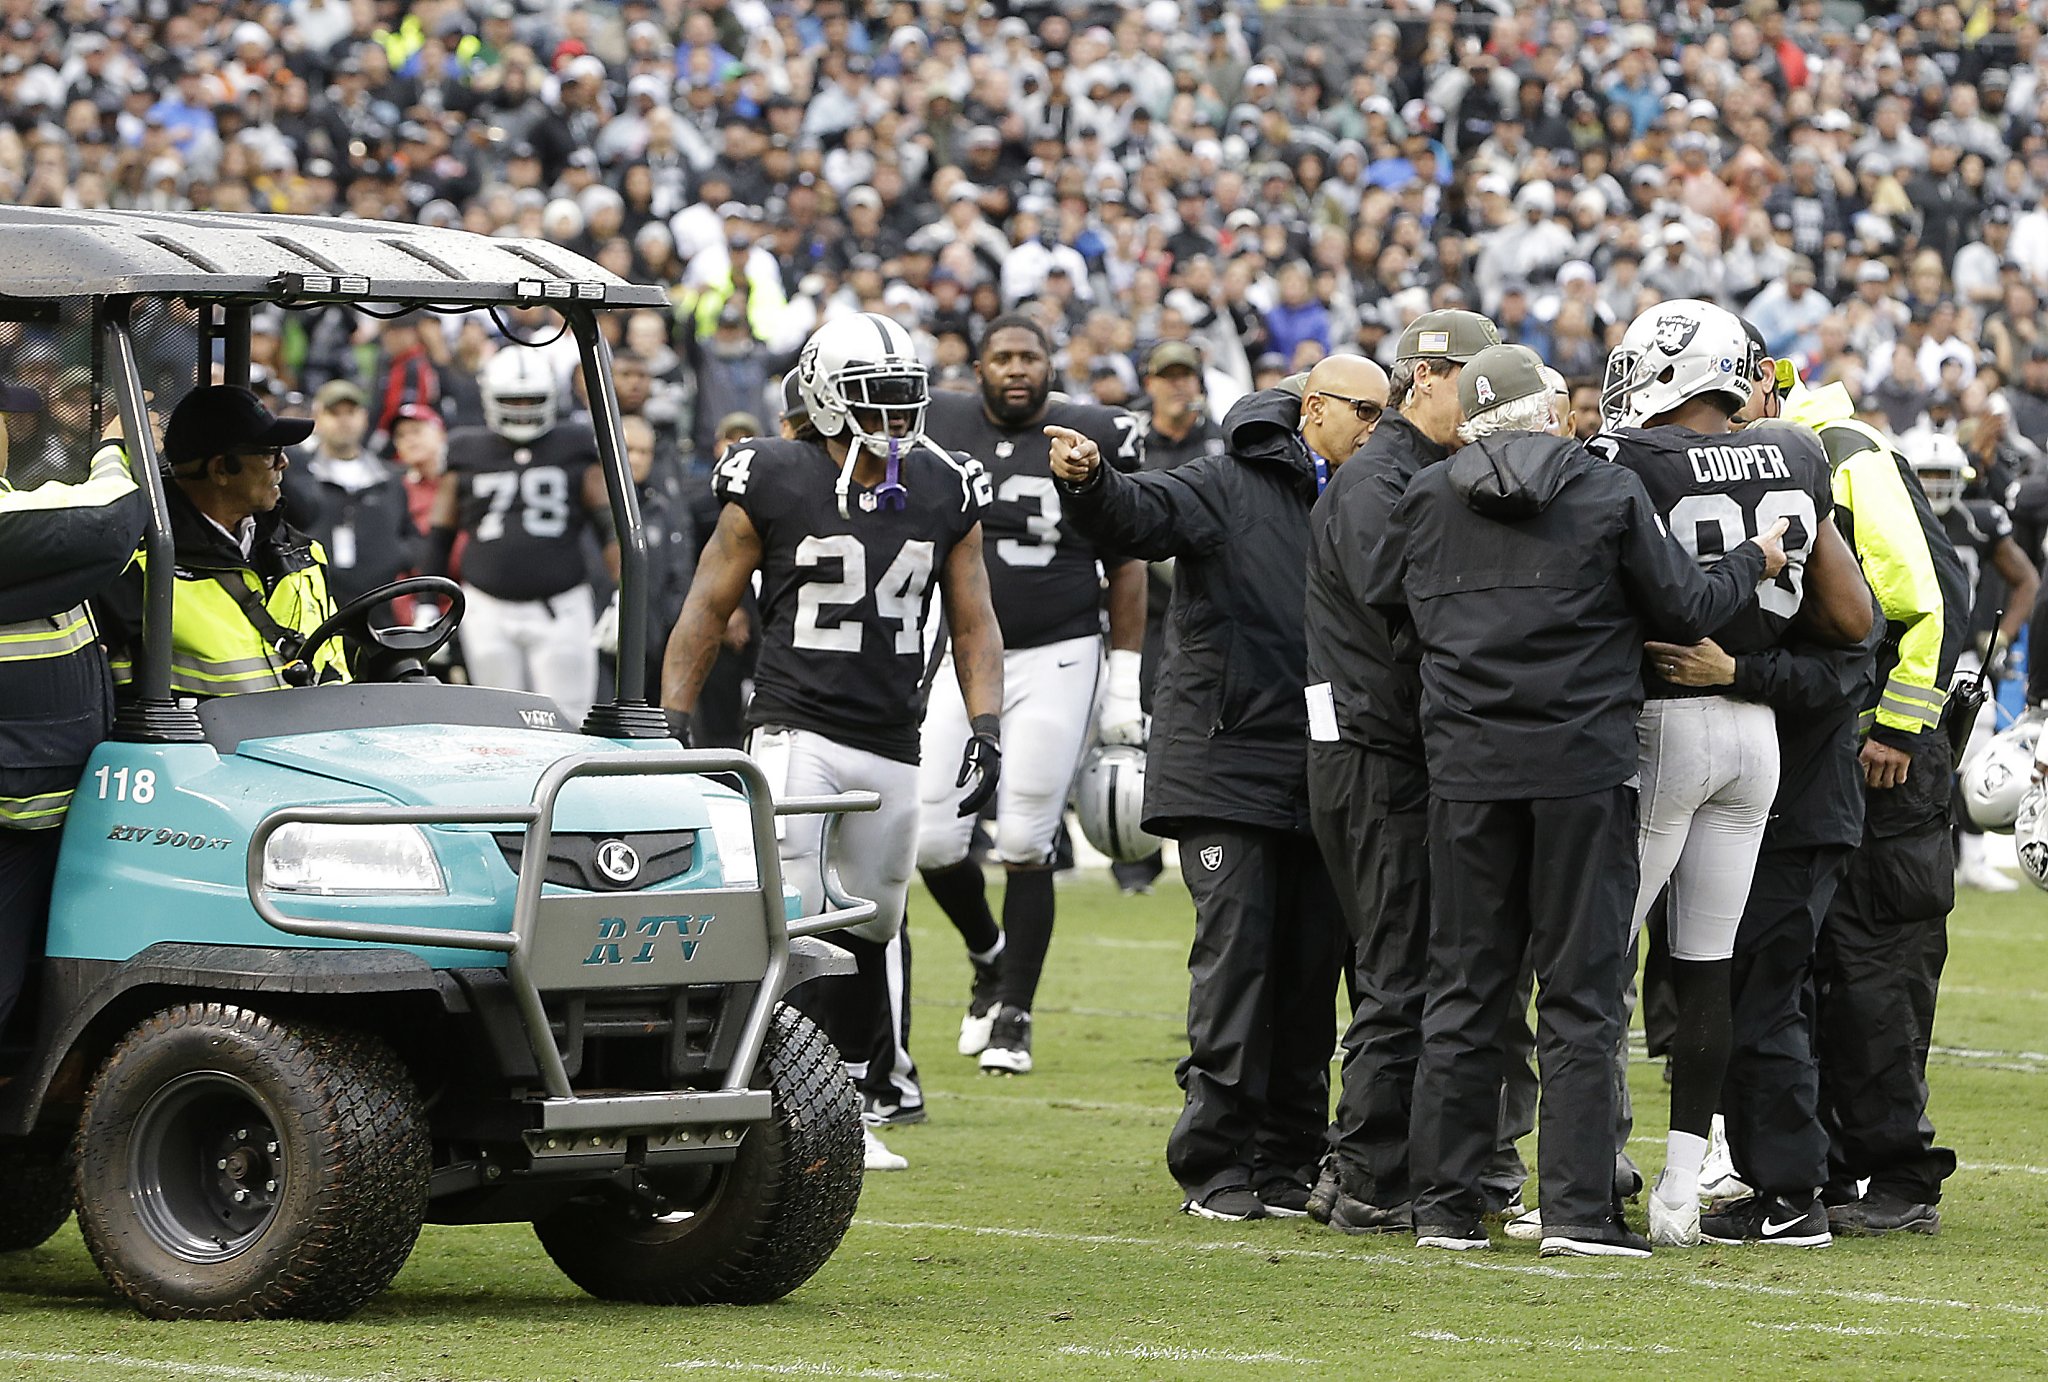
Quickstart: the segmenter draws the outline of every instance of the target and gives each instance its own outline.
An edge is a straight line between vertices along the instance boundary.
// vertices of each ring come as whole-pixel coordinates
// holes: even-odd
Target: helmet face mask
[[[516,444],[531,444],[553,428],[557,419],[558,402],[549,367],[540,354],[519,346],[504,346],[487,362],[480,378],[482,404],[486,425],[491,431]]]
[[[1959,443],[1942,433],[1927,430],[1907,433],[1900,438],[1900,449],[1911,466],[1932,510],[1938,515],[1948,513],[1961,501],[1969,475],[1968,461]]]
[[[815,431],[827,439],[846,435],[850,443],[837,488],[842,515],[848,511],[852,470],[862,450],[888,460],[889,470],[883,485],[862,500],[865,508],[878,498],[888,508],[901,508],[908,500],[900,476],[900,458],[922,440],[929,390],[928,374],[908,332],[891,318],[865,312],[831,322],[814,332],[801,353],[796,370],[799,393]]]
[[[1755,390],[1756,350],[1739,318],[1720,306],[1696,299],[1661,304],[1636,317],[1609,359],[1602,389],[1602,417],[1609,427],[1641,427],[1693,399],[1716,393],[1726,398],[1731,417],[1747,406]]]

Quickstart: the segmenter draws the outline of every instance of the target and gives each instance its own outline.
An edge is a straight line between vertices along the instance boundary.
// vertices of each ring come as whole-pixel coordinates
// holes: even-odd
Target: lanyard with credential
[[[1305,434],[1297,431],[1297,436],[1313,463],[1317,493],[1319,498],[1329,483],[1331,471],[1330,462],[1306,442]]]

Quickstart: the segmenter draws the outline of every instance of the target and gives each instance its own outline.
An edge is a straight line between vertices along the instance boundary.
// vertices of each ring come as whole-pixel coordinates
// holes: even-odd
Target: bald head
[[[1386,372],[1370,358],[1351,354],[1334,354],[1326,357],[1311,369],[1304,384],[1302,415],[1302,436],[1317,454],[1338,465],[1349,458],[1364,442],[1376,426],[1389,400],[1389,381]]]

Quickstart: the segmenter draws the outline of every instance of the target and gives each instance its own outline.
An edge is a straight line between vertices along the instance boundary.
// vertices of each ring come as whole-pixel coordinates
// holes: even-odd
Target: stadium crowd
[[[1192,396],[1218,421],[1235,401],[1306,371],[1311,385],[1272,440],[1348,437],[1337,464],[1386,408],[1416,405],[1417,359],[1461,367],[1480,357],[1431,324],[1474,312],[1537,357],[1514,366],[1516,402],[1548,419],[1554,368],[1579,439],[1601,432],[1602,375],[1629,325],[1666,301],[1719,303],[1755,329],[1723,357],[1786,363],[1806,392],[1833,386],[1892,434],[1944,432],[1969,456],[1976,489],[2010,506],[2019,548],[2038,557],[2048,523],[2048,344],[2038,298],[2048,287],[2048,5],[1980,1],[1892,13],[1842,1],[1391,5],[1323,26],[1316,15],[1207,0],[1120,5],[821,0],[625,0],[615,5],[299,0],[182,6],[0,0],[0,195],[22,206],[250,211],[408,221],[552,241],[668,293],[672,308],[614,320],[619,400],[643,501],[660,504],[651,677],[718,514],[711,472],[727,443],[805,424],[782,384],[807,339],[860,312],[893,319],[940,390],[977,392],[976,355],[1003,332],[1074,401],[1151,413],[1186,438]],[[525,388],[492,320],[335,309],[256,319],[258,380],[280,411],[313,411],[316,431],[294,488],[327,548],[344,598],[417,564],[446,569],[456,532],[438,437],[485,426],[498,438],[466,470],[520,469],[550,430],[576,360],[564,337],[553,375]],[[509,481],[496,488],[565,571],[545,590],[535,562],[506,559],[507,604],[542,605],[539,624],[485,603],[464,633],[470,672],[511,659],[590,663],[554,694],[575,719],[597,694],[593,607],[566,613],[603,500]],[[750,617],[740,574],[716,623],[733,658],[699,657],[698,743],[734,742]],[[1182,1176],[1192,1212],[1260,1218],[1266,1202],[1222,1173]],[[1605,1117],[1586,1126],[1601,1161],[1589,1204],[1607,1191]],[[28,417],[54,400],[11,388],[0,410]],[[740,503],[750,451],[724,468],[722,497]],[[1077,513],[1098,480],[1055,468]],[[509,418],[493,401],[533,395],[547,404],[534,418]],[[1030,1069],[1028,1025],[1003,1049],[1009,1071]],[[508,314],[530,336],[549,334],[544,308]],[[508,508],[464,516],[476,545]],[[1480,1161],[1496,1130],[1475,1125],[1468,1160]],[[978,873],[961,915],[986,920]],[[1144,544],[1097,515],[1118,551]],[[422,562],[429,527],[449,544]],[[1241,1190],[1247,1205],[1199,1207]]]

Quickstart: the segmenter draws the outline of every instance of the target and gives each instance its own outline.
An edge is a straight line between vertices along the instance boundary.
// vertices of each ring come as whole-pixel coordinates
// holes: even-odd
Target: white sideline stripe
[[[2048,991],[2017,989],[2006,989],[1956,984],[1942,984],[1940,991],[1942,995],[1958,995],[1974,997],[2009,998],[2033,1001],[2048,1001]]]
[[[1453,1268],[1578,1281],[1621,1279],[1635,1274],[1616,1271],[1576,1271],[1544,1266],[1478,1261],[1473,1254],[1404,1255],[1396,1251],[1352,1253],[1291,1247],[1238,1240],[1177,1242],[1118,1235],[1084,1235],[1045,1230],[918,1221],[892,1221],[858,1218],[855,1226],[896,1231],[963,1233],[967,1235],[1099,1246],[1150,1248],[1176,1252],[1246,1252],[1270,1259],[1285,1257],[1429,1269]],[[1790,1299],[1827,1298],[1874,1305],[1906,1305],[1972,1311],[1991,1311],[2033,1318],[2048,1317],[2048,1307],[2001,1301],[1976,1301],[1908,1296],[1846,1288],[1793,1288],[1691,1274],[1658,1279],[1712,1290]]]
[[[1780,1323],[1751,1321],[1749,1327],[1785,1333],[1812,1333],[1846,1337],[1890,1337],[1907,1335],[1953,1341],[1965,1340],[1975,1336],[1933,1331],[1915,1326],[1899,1328],[1876,1326],[1855,1326],[1821,1323]]]
[[[1186,1348],[1170,1346],[1138,1346],[1114,1349],[1077,1345],[1063,1345],[1055,1351],[1061,1356],[1103,1358],[1124,1358],[1147,1361],[1198,1362],[1214,1362],[1240,1364],[1322,1365],[1324,1360],[1271,1352],[1253,1353],[1236,1353],[1200,1348]]]
[[[668,1362],[663,1367],[687,1371],[717,1371],[780,1376],[822,1377],[856,1379],[874,1379],[878,1382],[905,1382],[910,1379],[947,1380],[951,1374],[881,1368],[848,1368],[817,1362],[794,1361],[775,1364],[702,1358]]]
[[[1566,1340],[1548,1340],[1491,1336],[1466,1336],[1443,1330],[1410,1331],[1409,1337],[1424,1341],[1526,1349],[1553,1350],[1575,1353],[1607,1353],[1673,1355],[1683,1351],[1660,1344],[1631,1345],[1593,1342],[1578,1338]]]
[[[1131,1103],[1095,1101],[1065,1098],[971,1093],[941,1090],[926,1090],[926,1099],[1016,1105],[1030,1105],[1055,1109],[1135,1114],[1170,1119],[1178,1117],[1179,1108]]]
[[[1147,1011],[1080,1006],[1062,1006],[1038,1004],[1032,1009],[1035,1015],[1067,1015],[1097,1018],[1165,1022],[1180,1024],[1185,1023],[1185,1013],[1164,1013]],[[956,1013],[963,1010],[964,1004],[949,999],[911,998],[911,1007],[945,1009]]]
[[[2048,1063],[2048,1052],[2002,1050],[1931,1045],[1930,1053],[1966,1060],[1985,1060],[2024,1061],[2038,1063]]]
[[[953,1232],[979,1236],[1065,1243],[1080,1246],[1104,1246],[1160,1249],[1172,1252],[1238,1252],[1252,1254],[1271,1260],[1284,1257],[1425,1269],[1458,1268],[1557,1279],[1619,1279],[1621,1272],[1578,1272],[1553,1267],[1472,1261],[1461,1258],[1406,1256],[1395,1253],[1345,1252],[1256,1243],[1242,1240],[1175,1242],[1119,1235],[1085,1235],[1043,1230],[911,1221],[888,1221],[859,1218],[855,1226],[889,1230]]]
[[[0,1349],[0,1362],[81,1365],[151,1372],[168,1375],[228,1379],[238,1382],[369,1382],[365,1378],[255,1367],[244,1367],[213,1363],[189,1363],[137,1357],[107,1352],[79,1353]]]
[[[1187,951],[1188,941],[1160,939],[1136,939],[1113,937],[1081,937],[1082,943],[1115,949],[1172,951],[1178,953]]]
[[[2015,1173],[2039,1176],[2048,1176],[2048,1167],[2021,1164],[2001,1163],[1981,1163],[1958,1161],[1958,1169],[1975,1173],[2000,1174]]]

